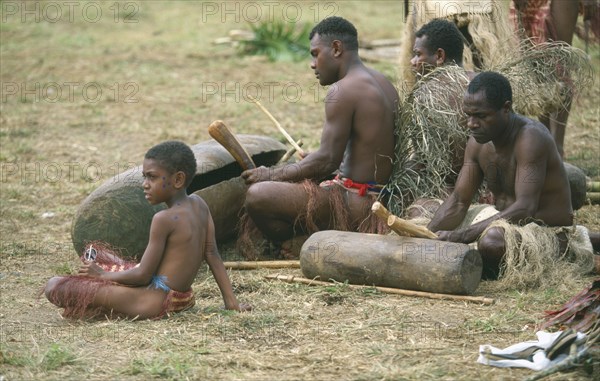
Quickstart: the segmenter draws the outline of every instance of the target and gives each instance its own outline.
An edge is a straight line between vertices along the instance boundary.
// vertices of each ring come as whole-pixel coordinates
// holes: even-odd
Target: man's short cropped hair
[[[351,50],[358,50],[358,36],[357,31],[353,24],[341,17],[333,16],[324,19],[315,26],[310,33],[309,38],[311,41],[315,34],[318,34],[321,38],[329,41],[340,40],[346,49]]]
[[[444,19],[434,19],[421,27],[414,35],[419,38],[425,36],[427,37],[425,46],[429,53],[432,54],[440,48],[444,50],[446,55],[446,60],[453,60],[457,65],[462,65],[464,45],[462,34],[454,23]]]
[[[186,175],[186,188],[190,185],[196,172],[196,162],[194,154],[188,145],[179,141],[166,141],[156,145],[147,151],[144,158],[157,161],[159,165],[169,172],[171,174],[181,171]]]
[[[482,90],[485,92],[486,99],[490,106],[497,110],[501,109],[508,100],[512,103],[512,89],[510,83],[507,78],[500,74],[495,72],[488,71],[479,73],[469,84],[467,90],[468,94],[475,94]]]

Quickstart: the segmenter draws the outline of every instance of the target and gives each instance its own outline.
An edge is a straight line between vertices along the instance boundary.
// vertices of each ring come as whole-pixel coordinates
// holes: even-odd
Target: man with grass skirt
[[[394,213],[411,218],[434,212],[444,198],[451,192],[461,165],[467,138],[466,116],[462,110],[462,98],[468,84],[475,74],[462,68],[463,37],[455,24],[445,19],[435,19],[422,26],[415,34],[411,66],[418,80],[402,102],[399,112],[394,167],[386,190],[389,194],[388,209]],[[561,107],[565,90],[585,87],[592,79],[591,67],[584,53],[577,49],[558,44],[531,47],[527,45],[513,47],[514,53],[494,60],[494,68],[488,69],[501,73],[510,80],[515,96],[513,106],[518,113],[529,116],[538,115],[544,110]],[[480,202],[494,203],[490,192],[482,192]],[[564,83],[565,73],[569,73],[569,83]],[[428,198],[427,203],[421,201]]]
[[[600,35],[598,1],[531,0],[515,0],[510,3],[510,17],[519,35],[523,38],[528,39],[534,44],[542,44],[548,41],[563,42],[571,45],[576,29],[577,20],[580,12],[584,14],[584,22],[591,21],[593,32],[598,36]],[[561,157],[564,157],[564,144],[565,132],[572,101],[572,95],[567,92],[565,96],[564,104],[557,110],[540,115],[539,119],[551,132],[557,145]],[[581,36],[588,41],[590,36]]]
[[[593,270],[593,253],[587,232],[583,227],[574,227],[569,184],[561,158],[552,137],[543,124],[515,113],[512,109],[512,90],[509,82],[503,75],[493,72],[482,72],[471,81],[464,96],[464,110],[470,135],[466,148],[463,165],[453,192],[436,212],[428,227],[443,240],[468,244],[477,241],[484,265],[484,274],[493,277],[501,273],[510,286],[529,286],[541,281],[553,267],[558,269],[556,276],[566,276],[568,269],[582,273]],[[469,213],[469,207],[484,179],[495,197],[496,213],[474,224]]]
[[[399,121],[396,132],[397,137],[394,165],[390,181],[386,188],[390,195],[389,207],[392,212],[399,215],[404,214],[411,203],[419,198],[437,198],[445,196],[456,180],[456,175],[460,169],[467,138],[466,120],[462,111],[462,96],[469,81],[476,74],[463,68],[464,40],[455,24],[445,19],[434,19],[421,27],[415,34],[413,53],[410,63],[413,71],[418,80],[402,104],[399,110]],[[432,201],[431,207],[437,208],[438,202]]]
[[[267,239],[276,242],[283,242],[296,236],[326,229],[378,232],[385,227],[370,212],[370,207],[389,178],[392,168],[394,145],[394,130],[399,99],[396,89],[384,75],[364,65],[359,57],[357,31],[350,22],[340,17],[329,17],[314,27],[310,35],[310,52],[312,59],[310,66],[322,86],[330,86],[325,101],[325,118],[321,138],[320,147],[297,163],[275,168],[262,167],[243,172],[242,176],[250,187],[246,196],[245,209],[251,220]],[[289,247],[283,247],[282,254],[287,257]],[[254,257],[243,248],[245,257]]]

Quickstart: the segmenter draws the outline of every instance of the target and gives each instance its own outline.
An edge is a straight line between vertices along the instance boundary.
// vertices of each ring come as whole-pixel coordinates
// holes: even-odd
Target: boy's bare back
[[[155,227],[169,231],[165,244],[163,256],[157,271],[157,275],[163,275],[167,277],[166,284],[173,290],[184,292],[190,288],[202,263],[207,251],[215,249],[214,226],[207,204],[198,195],[190,195],[185,199],[178,202],[170,208],[161,211],[156,214],[152,221],[151,232]]]
[[[144,178],[143,189],[146,200],[153,205],[164,203],[169,207],[155,214],[151,223],[148,244],[139,264],[123,271],[106,270],[94,262],[85,261],[79,270],[79,276],[55,277],[48,281],[45,292],[49,301],[70,311],[70,316],[82,316],[88,312],[95,314],[100,311],[112,315],[141,318],[159,318],[170,312],[178,312],[193,306],[195,298],[191,288],[201,264],[206,261],[222,294],[226,309],[245,311],[252,309],[250,305],[240,305],[235,297],[225,268],[217,250],[213,222],[207,204],[197,195],[187,195],[186,191],[196,171],[196,162],[192,150],[182,142],[168,141],[153,147],[145,154],[142,172]]]

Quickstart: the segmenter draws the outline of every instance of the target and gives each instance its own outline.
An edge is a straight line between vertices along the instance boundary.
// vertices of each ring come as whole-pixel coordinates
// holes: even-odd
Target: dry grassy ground
[[[532,373],[526,370],[493,368],[476,364],[478,345],[488,343],[501,347],[534,338],[533,328],[544,311],[563,303],[592,279],[542,290],[524,292],[497,290],[492,282],[483,282],[476,294],[494,297],[497,303],[491,306],[385,295],[351,290],[344,287],[315,288],[263,281],[266,271],[230,272],[238,299],[253,304],[253,313],[241,314],[220,311],[221,297],[209,271],[201,271],[194,287],[198,291],[196,308],[160,322],[105,321],[85,322],[62,320],[58,309],[37,294],[48,278],[75,270],[79,264],[70,242],[70,223],[80,202],[105,180],[140,162],[147,148],[165,139],[179,139],[192,144],[209,139],[206,128],[213,119],[225,119],[235,131],[281,137],[267,119],[252,105],[244,101],[244,95],[259,88],[264,103],[287,129],[313,149],[317,146],[322,119],[324,90],[318,87],[306,60],[299,62],[271,63],[259,57],[236,57],[229,48],[213,46],[211,41],[233,29],[247,29],[246,21],[274,17],[313,23],[332,13],[352,19],[364,40],[400,37],[403,2],[384,1],[296,2],[81,2],[29,2],[3,1],[0,28],[2,98],[1,102],[0,287],[0,380],[61,379],[254,379],[258,380],[305,379],[446,379],[450,380],[521,379]],[[595,85],[575,104],[566,139],[567,159],[600,180],[598,148],[600,140],[598,99],[600,91]],[[578,213],[578,220],[600,231],[599,206],[587,206]],[[393,79],[397,68],[391,64],[374,65]],[[558,379],[575,379],[586,375],[582,372],[554,376]],[[591,51],[596,73],[600,70],[598,49]]]

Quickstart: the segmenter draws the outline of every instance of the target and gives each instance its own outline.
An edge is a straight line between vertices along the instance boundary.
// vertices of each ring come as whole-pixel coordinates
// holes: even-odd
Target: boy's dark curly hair
[[[445,19],[434,19],[421,27],[414,35],[419,38],[423,36],[427,36],[426,43],[426,47],[430,54],[440,48],[445,51],[447,59],[452,60],[458,65],[462,65],[463,53],[464,48],[463,41],[463,36],[455,24]]]
[[[489,71],[479,73],[469,84],[467,90],[468,94],[474,94],[482,90],[485,92],[487,102],[496,110],[501,109],[507,101],[512,102],[512,89],[510,83],[506,77],[498,73]]]
[[[358,50],[358,42],[357,31],[353,24],[341,17],[333,16],[324,19],[315,26],[310,33],[309,37],[310,41],[317,33],[322,39],[326,39],[330,41],[336,39],[341,41],[346,49],[351,50]]]
[[[196,161],[193,153],[189,146],[182,142],[178,141],[166,141],[154,146],[148,150],[144,157],[146,159],[156,160],[160,166],[166,169],[171,174],[181,171],[185,174],[186,178],[185,188],[187,188],[191,183],[196,172]]]

